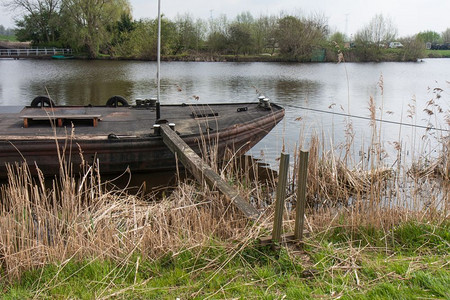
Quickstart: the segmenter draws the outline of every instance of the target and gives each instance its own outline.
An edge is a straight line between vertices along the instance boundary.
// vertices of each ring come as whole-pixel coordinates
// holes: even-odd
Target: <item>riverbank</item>
[[[151,260],[140,254],[116,260],[93,257],[77,260],[67,260],[28,272],[19,280],[8,283],[0,282],[3,298],[58,298],[97,299],[119,298],[123,299],[140,298],[151,299],[162,298],[179,299],[232,298],[307,299],[311,298],[344,299],[448,299],[450,295],[448,288],[450,284],[449,255],[449,223],[428,223],[409,221],[389,230],[369,228],[329,227],[326,231],[308,236],[303,250],[283,246],[274,249],[260,246],[255,242],[237,244],[211,239],[203,244],[165,253],[158,260]]]
[[[258,55],[229,55],[202,53],[187,53],[175,55],[162,55],[161,60],[166,61],[197,62],[276,62],[280,63],[287,62],[298,62],[302,63],[315,62],[339,62],[343,61],[348,62],[407,62],[414,61],[425,58],[450,58],[450,50],[428,50],[419,57],[412,57],[407,55],[407,52],[402,49],[381,49],[375,54],[368,54],[356,49],[346,49],[340,59],[338,52],[331,50],[327,50],[323,49],[316,55],[311,58],[295,58],[282,56],[276,53],[272,54],[267,53]],[[83,53],[74,53],[74,58],[84,60],[113,60],[146,61],[156,61],[156,56],[140,57],[124,57],[105,54],[98,55],[95,59],[89,58],[87,54]],[[24,43],[0,41],[0,48],[24,49],[29,47],[29,43]],[[38,56],[20,57],[28,59],[52,59],[52,56]]]
[[[339,62],[338,54],[333,51],[324,51],[323,55],[310,59],[300,59],[284,57],[278,54],[244,55],[225,55],[201,53],[193,54],[167,55],[162,55],[161,60],[166,61],[197,62],[268,62],[287,63],[298,62],[302,63]],[[424,57],[408,57],[402,49],[383,49],[378,55],[368,57],[362,56],[355,51],[344,51],[344,62],[413,62],[421,59],[428,58],[450,58],[450,50],[429,50],[422,55]],[[119,57],[107,55],[101,55],[95,59],[104,60],[126,60],[149,61],[156,61],[156,56],[146,57]],[[79,59],[89,59],[86,55],[80,54],[76,56]]]
[[[427,57],[430,58],[450,58],[450,50],[427,50],[426,53]]]

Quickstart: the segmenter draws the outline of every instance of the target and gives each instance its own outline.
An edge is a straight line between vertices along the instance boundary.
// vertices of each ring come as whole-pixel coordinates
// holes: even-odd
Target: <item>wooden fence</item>
[[[31,49],[33,48],[28,48],[26,49],[0,49],[0,58],[4,58],[25,57],[47,56],[60,55],[72,55],[72,49],[64,48],[39,48]]]

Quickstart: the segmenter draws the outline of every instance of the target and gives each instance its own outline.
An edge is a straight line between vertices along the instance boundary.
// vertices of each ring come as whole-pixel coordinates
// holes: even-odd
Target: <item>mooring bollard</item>
[[[281,153],[279,173],[278,180],[278,184],[276,193],[276,197],[275,212],[273,229],[272,234],[272,241],[276,242],[280,242],[281,240],[283,217],[284,206],[286,195],[286,190],[287,178],[289,167],[289,154]]]
[[[297,202],[295,223],[294,238],[295,240],[302,241],[303,237],[304,218],[306,197],[306,186],[307,178],[308,164],[309,152],[305,151],[300,151],[300,158],[297,181],[298,179],[297,188]]]
[[[157,135],[161,135],[161,125],[158,124],[154,124],[153,126],[154,134]]]

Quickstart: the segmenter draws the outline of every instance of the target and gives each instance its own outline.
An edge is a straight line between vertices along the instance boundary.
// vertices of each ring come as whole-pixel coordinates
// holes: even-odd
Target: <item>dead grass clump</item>
[[[230,239],[244,241],[251,235],[247,220],[218,194],[189,183],[180,183],[172,194],[157,200],[152,197],[148,199],[129,194],[124,190],[105,190],[105,184],[99,183],[99,176],[93,168],[81,178],[64,177],[53,180],[50,187],[45,186],[43,177],[32,178],[26,165],[17,165],[8,169],[8,184],[1,188],[0,231],[0,262],[3,278],[18,278],[25,271],[53,263],[71,260],[94,258],[121,260],[134,254],[142,254],[149,258],[156,258],[168,252],[176,252],[183,247],[196,247],[210,243],[211,239],[223,240]]]
[[[322,144],[316,136],[311,139],[309,166],[308,167],[308,182],[307,199],[310,206],[325,205],[348,204],[351,197],[366,197],[368,193],[373,192],[374,187],[379,187],[377,194],[382,194],[385,190],[387,181],[392,177],[392,169],[381,166],[368,170],[365,170],[359,165],[352,167],[342,159],[337,156],[334,149],[327,151],[320,151]]]
[[[445,137],[447,138],[443,138],[442,149],[439,154],[436,158],[431,158],[425,157],[416,162],[414,162],[408,172],[410,176],[417,179],[430,177],[446,181],[450,181],[450,137]]]

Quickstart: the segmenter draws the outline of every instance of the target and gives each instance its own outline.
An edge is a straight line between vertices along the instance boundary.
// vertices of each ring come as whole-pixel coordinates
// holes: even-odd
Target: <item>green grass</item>
[[[209,298],[293,299],[328,298],[355,299],[449,299],[450,271],[448,264],[449,256],[449,222],[438,226],[430,224],[406,223],[389,232],[368,228],[361,228],[352,231],[339,228],[306,239],[305,252],[295,252],[284,247],[274,249],[269,246],[262,247],[256,242],[237,251],[228,244],[211,241],[210,245],[182,251],[175,254],[168,253],[156,261],[151,261],[139,256],[114,262],[97,259],[87,259],[81,262],[71,261],[65,264],[48,266],[25,273],[20,280],[11,282],[0,281],[0,293],[4,299],[43,298],[68,298],[87,299],[109,297],[124,299],[200,299]]]
[[[450,58],[450,50],[427,50],[426,52],[426,56],[432,58]]]
[[[17,38],[14,36],[12,36],[0,35],[0,41],[4,41],[17,42]]]

